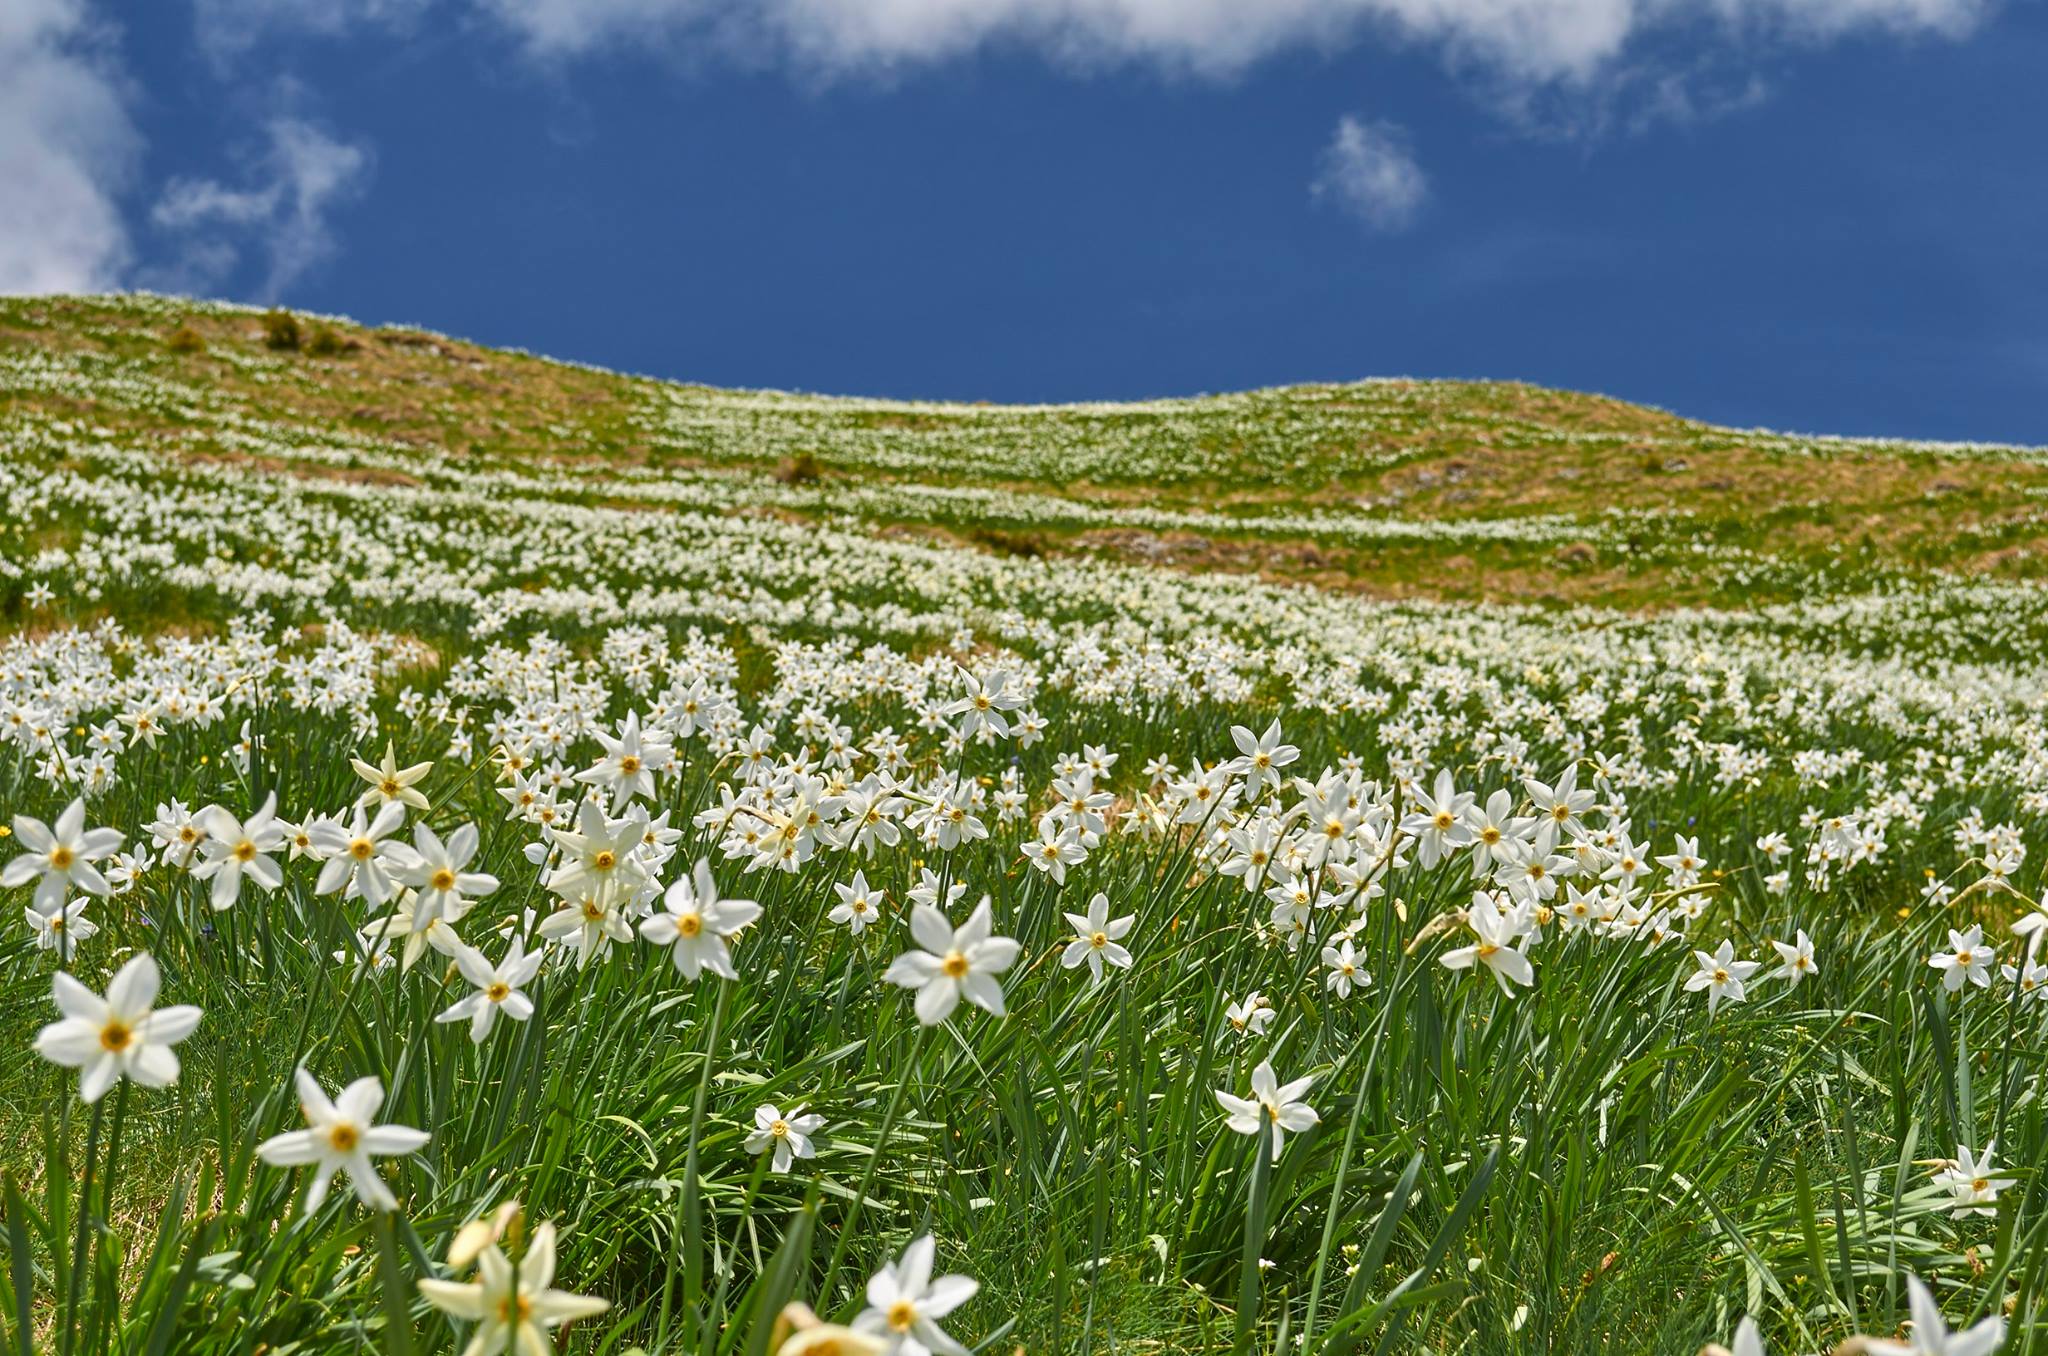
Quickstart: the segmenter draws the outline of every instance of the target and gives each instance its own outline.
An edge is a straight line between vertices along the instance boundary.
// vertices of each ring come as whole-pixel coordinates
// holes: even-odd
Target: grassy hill
[[[0,1344],[80,1355],[503,1351],[494,1322],[552,1279],[580,1320],[519,1350],[690,1356],[872,1350],[825,1332],[769,1343],[785,1300],[897,1334],[915,1317],[871,1298],[943,1273],[944,1327],[978,1352],[1694,1356],[1751,1317],[1771,1353],[1826,1351],[1853,1337],[2048,1348],[2048,958],[2048,613],[2037,578],[2043,460],[2035,451],[1742,434],[1603,399],[1504,384],[1380,381],[1118,405],[997,407],[725,391],[622,376],[416,332],[157,298],[0,300],[0,1052]]]
[[[1024,406],[872,400],[716,389],[626,376],[406,329],[297,317],[295,347],[277,347],[257,310],[152,298],[0,298],[0,424],[81,420],[116,442],[179,463],[229,462],[292,475],[404,482],[422,468],[566,472],[580,479],[588,502],[662,509],[664,487],[699,483],[731,513],[837,523],[1010,555],[1092,556],[1297,581],[1379,597],[1585,603],[1635,609],[1690,605],[1741,607],[1907,583],[1939,574],[2027,581],[2041,576],[2048,459],[2039,449],[1807,437],[1720,428],[1611,399],[1508,383],[1381,380],[1119,404]]]

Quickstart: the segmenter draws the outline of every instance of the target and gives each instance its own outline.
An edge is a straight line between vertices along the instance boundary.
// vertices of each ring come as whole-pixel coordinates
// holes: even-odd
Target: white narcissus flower
[[[434,763],[424,762],[401,769],[396,766],[393,745],[388,741],[381,766],[374,766],[358,758],[351,758],[351,763],[358,776],[368,783],[368,788],[359,797],[355,805],[360,808],[378,805],[402,804],[420,811],[428,810],[429,803],[423,793],[414,788],[431,770]]]
[[[1227,1003],[1225,1014],[1227,1022],[1237,1032],[1255,1037],[1262,1036],[1276,1016],[1275,1008],[1257,990],[1253,990],[1240,1001]]]
[[[1752,1316],[1745,1315],[1738,1325],[1731,1348],[1710,1342],[1702,1350],[1699,1356],[1766,1356],[1762,1343],[1760,1332]]]
[[[53,975],[53,998],[63,1018],[43,1028],[34,1042],[37,1052],[55,1064],[81,1069],[80,1095],[88,1103],[96,1102],[119,1077],[125,1076],[147,1087],[163,1087],[176,1081],[181,1066],[172,1047],[189,1036],[201,1020],[201,1009],[182,1004],[152,1011],[162,980],[157,964],[147,952],[134,955],[111,980],[103,999],[64,971]]]
[[[602,894],[610,888],[630,894],[650,878],[640,850],[648,825],[643,809],[635,808],[620,820],[610,820],[599,806],[587,800],[579,806],[576,830],[558,829],[551,832],[554,842],[561,847],[564,856],[547,880],[548,888],[567,900]]]
[[[535,977],[545,959],[545,949],[529,955],[524,952],[524,938],[514,936],[503,962],[494,968],[478,949],[463,945],[454,953],[458,971],[473,985],[475,990],[436,1016],[436,1022],[470,1021],[471,1040],[480,1045],[486,1038],[499,1012],[512,1020],[525,1022],[535,1010],[532,1002],[521,989]]]
[[[455,930],[442,919],[416,911],[417,897],[412,891],[400,892],[389,913],[371,919],[357,934],[373,951],[382,952],[396,939],[403,939],[401,969],[408,972],[430,947],[453,959],[463,944]]]
[[[1713,1014],[1720,1002],[1739,1003],[1746,999],[1745,983],[1761,963],[1735,959],[1732,940],[1724,939],[1715,952],[1695,951],[1696,970],[1685,980],[1686,991],[1706,990],[1709,1016]]]
[[[191,872],[196,879],[211,881],[210,905],[218,912],[236,904],[245,877],[266,892],[273,891],[282,883],[283,873],[271,855],[285,845],[286,831],[275,815],[276,797],[273,791],[255,814],[243,822],[218,804],[205,808],[196,817],[206,836],[200,845],[203,860]]]
[[[1024,696],[1009,687],[1010,675],[1001,669],[992,673],[984,681],[962,667],[959,671],[964,694],[943,708],[944,714],[962,716],[958,733],[964,739],[972,737],[984,725],[998,737],[1008,737],[1010,729],[1003,713],[1016,711],[1024,705]]]
[[[1348,998],[1354,990],[1361,990],[1372,985],[1372,977],[1359,963],[1354,943],[1349,937],[1341,939],[1337,945],[1323,947],[1322,960],[1329,973],[1326,979],[1326,987],[1339,1000]]]
[[[1482,895],[1467,913],[1468,924],[1479,937],[1475,944],[1445,952],[1439,960],[1445,966],[1456,971],[1483,964],[1505,993],[1512,996],[1515,983],[1527,986],[1534,984],[1534,967],[1516,942],[1524,936],[1530,915],[1522,905],[1503,913]]]
[[[1275,1161],[1280,1157],[1286,1132],[1302,1132],[1319,1123],[1319,1114],[1301,1099],[1313,1082],[1313,1074],[1280,1085],[1269,1061],[1262,1060],[1254,1070],[1251,1079],[1253,1096],[1247,1100],[1218,1089],[1214,1095],[1227,1114],[1227,1127],[1240,1134],[1257,1135],[1263,1122],[1272,1126],[1271,1153]]]
[[[1090,968],[1094,983],[1100,983],[1104,978],[1104,963],[1127,969],[1133,964],[1132,954],[1120,942],[1131,930],[1135,922],[1135,914],[1112,920],[1108,917],[1109,903],[1106,893],[1098,892],[1091,898],[1087,914],[1065,913],[1065,918],[1075,930],[1075,936],[1063,952],[1060,963],[1066,968],[1076,968],[1085,963]]]
[[[1861,1339],[1863,1351],[1869,1356],[1988,1356],[2002,1345],[2006,1334],[2006,1321],[1998,1315],[1986,1317],[1965,1331],[1951,1332],[1935,1298],[1921,1279],[1909,1273],[1906,1278],[1912,1329],[1906,1342],[1865,1337]]]
[[[641,936],[659,945],[670,946],[675,967],[688,980],[694,982],[704,970],[727,979],[738,979],[726,941],[760,917],[762,908],[751,900],[720,900],[707,860],[699,858],[692,876],[677,879],[664,894],[665,913],[655,913],[641,924]]]
[[[405,1126],[372,1124],[385,1096],[381,1082],[376,1076],[359,1077],[331,1101],[312,1075],[302,1067],[296,1073],[296,1086],[307,1129],[276,1135],[257,1146],[258,1157],[277,1166],[314,1166],[304,1208],[309,1213],[321,1206],[335,1172],[346,1171],[354,1193],[363,1204],[376,1210],[395,1210],[398,1201],[377,1172],[370,1158],[414,1153],[430,1140],[426,1132]]]
[[[787,1173],[794,1158],[812,1158],[816,1151],[810,1137],[825,1124],[824,1118],[816,1114],[803,1114],[802,1107],[795,1108],[786,1117],[774,1104],[764,1104],[755,1111],[754,1129],[744,1141],[747,1152],[757,1154],[773,1147],[772,1169],[777,1173]]]
[[[424,916],[438,918],[451,923],[459,921],[477,899],[493,893],[500,884],[494,875],[466,870],[478,851],[479,835],[474,823],[463,823],[445,842],[426,824],[416,825],[411,859],[392,873],[395,880],[417,891],[416,911]]]
[[[628,713],[616,738],[594,728],[590,734],[605,748],[605,755],[596,765],[576,775],[577,782],[610,790],[613,796],[612,811],[621,813],[637,795],[653,800],[655,792],[654,770],[664,765],[672,755],[672,747],[659,731],[642,732],[637,711]]]
[[[461,1270],[473,1263],[485,1248],[497,1245],[523,1216],[522,1206],[515,1198],[501,1202],[489,1212],[471,1219],[460,1228],[450,1242],[447,1253],[447,1265],[452,1269]]]
[[[1950,1193],[1952,1216],[1959,1218],[1971,1215],[1995,1216],[1995,1203],[2001,1191],[2016,1184],[2014,1179],[1995,1176],[1994,1163],[1996,1144],[1994,1140],[1987,1144],[1980,1158],[1967,1147],[1958,1145],[1956,1160],[1935,1174],[1934,1183]]]
[[[937,907],[919,903],[912,912],[911,931],[920,949],[897,956],[882,976],[886,982],[919,990],[914,1005],[919,1022],[930,1027],[948,1019],[962,997],[1000,1018],[1006,1011],[1001,985],[996,977],[1011,967],[1020,952],[1019,944],[1012,939],[993,936],[991,901],[985,895],[965,924],[955,931]]]
[[[1255,795],[1264,786],[1279,788],[1282,782],[1280,771],[1298,760],[1300,749],[1282,742],[1280,720],[1276,717],[1262,734],[1255,736],[1248,727],[1232,725],[1230,733],[1240,755],[1237,761],[1251,792]]]
[[[788,1332],[773,1348],[774,1356],[881,1356],[888,1347],[879,1337],[842,1325],[820,1321],[813,1312],[799,1301],[794,1301],[784,1308],[775,1325],[775,1333]]]
[[[112,887],[92,864],[118,850],[125,835],[109,828],[87,830],[84,826],[84,802],[82,798],[71,802],[52,826],[26,815],[13,816],[13,834],[27,851],[0,869],[0,887],[14,888],[38,879],[33,899],[36,907],[47,915],[56,912],[72,889],[103,897],[110,895]]]
[[[97,934],[99,929],[93,921],[83,917],[88,900],[81,898],[69,902],[53,912],[46,914],[32,905],[23,907],[26,920],[33,929],[38,950],[55,950],[61,963],[69,963],[75,953],[77,944]]]
[[[910,1244],[899,1260],[875,1273],[866,1287],[867,1308],[858,1315],[853,1325],[856,1331],[880,1339],[882,1353],[900,1353],[904,1356],[967,1356],[967,1349],[938,1325],[939,1321],[977,1294],[979,1282],[963,1275],[932,1276],[936,1250],[933,1237],[927,1234]]]
[[[1439,770],[1432,792],[1426,793],[1417,788],[1410,793],[1417,808],[1400,822],[1400,831],[1416,839],[1418,860],[1424,868],[1433,868],[1449,856],[1476,841],[1476,836],[1465,818],[1476,800],[1474,793],[1457,791],[1451,769]]]
[[[615,898],[617,892],[611,886],[598,886],[594,892],[563,901],[561,907],[540,921],[536,930],[543,940],[563,943],[575,949],[579,968],[585,967],[595,958],[607,954],[613,944],[629,942],[633,935],[632,925]]]
[[[1035,868],[1050,875],[1055,883],[1064,884],[1068,867],[1086,860],[1087,850],[1077,830],[1070,825],[1064,827],[1054,823],[1050,815],[1039,823],[1040,837],[1020,847],[1020,854]]]
[[[1705,865],[1699,855],[1698,836],[1688,839],[1680,834],[1677,838],[1674,853],[1656,857],[1656,863],[1668,870],[1671,887],[1684,888],[1696,884]]]
[[[1795,943],[1789,943],[1774,941],[1770,944],[1780,957],[1782,964],[1774,974],[1775,978],[1786,980],[1789,986],[1796,988],[1800,982],[1816,973],[1813,943],[1802,928],[1797,932]]]
[[[399,893],[392,873],[411,862],[411,850],[404,843],[391,840],[391,835],[404,824],[405,810],[403,802],[396,800],[385,802],[372,820],[363,808],[356,808],[352,824],[345,828],[338,820],[322,820],[309,830],[314,846],[326,858],[314,888],[319,895],[342,891],[344,899],[359,896],[372,908],[379,907]]]
[[[827,913],[828,921],[846,926],[853,935],[859,936],[869,924],[877,920],[883,896],[882,892],[870,888],[862,871],[857,870],[851,884],[834,883],[834,890],[841,902]]]
[[[526,1252],[516,1269],[494,1243],[477,1254],[478,1281],[466,1283],[426,1277],[417,1282],[421,1294],[435,1307],[456,1318],[479,1324],[464,1352],[464,1356],[492,1356],[511,1351],[523,1356],[544,1356],[555,1349],[548,1331],[576,1319],[598,1315],[610,1307],[606,1300],[553,1288],[556,1260],[555,1225],[548,1221],[535,1230]]]
[[[1532,802],[1534,813],[1538,819],[1546,819],[1561,833],[1577,829],[1584,815],[1594,807],[1597,797],[1592,790],[1579,790],[1576,785],[1577,763],[1567,766],[1554,785],[1544,783],[1533,777],[1524,777],[1524,786]]]
[[[1995,950],[1984,943],[1981,926],[1974,925],[1965,931],[1949,930],[1951,951],[1930,956],[1926,964],[1941,971],[1943,987],[1951,993],[1960,990],[1966,981],[1980,987],[1988,988],[1991,983],[1991,966],[1995,958]]]

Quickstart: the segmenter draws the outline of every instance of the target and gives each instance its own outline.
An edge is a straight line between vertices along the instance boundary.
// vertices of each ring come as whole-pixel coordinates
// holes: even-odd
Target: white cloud
[[[676,47],[788,62],[824,74],[847,74],[945,60],[997,45],[1024,46],[1080,67],[1137,62],[1195,75],[1228,76],[1285,49],[1343,47],[1375,36],[1436,47],[1453,65],[1482,67],[1490,76],[1519,84],[1584,83],[1615,65],[1645,36],[1710,20],[1734,40],[1764,36],[1818,42],[1861,29],[1960,36],[1977,24],[1995,0],[471,0],[510,28],[536,55],[569,55],[608,45],[665,41]],[[239,0],[289,6],[299,0]]]
[[[122,85],[106,53],[106,35],[94,24],[83,0],[0,0],[0,292],[27,293],[103,290],[116,284],[129,257],[129,243],[116,196],[132,170],[139,143],[128,113]]]
[[[1388,122],[1367,123],[1350,115],[1340,119],[1331,140],[1322,152],[1310,192],[1317,200],[1330,202],[1374,229],[1397,231],[1411,223],[1427,197],[1427,178],[1413,156],[1405,130]]]
[[[317,36],[337,36],[356,26],[377,25],[402,31],[410,27],[429,6],[432,0],[193,0],[196,30],[201,49],[218,65],[226,65],[273,32],[294,32]]]
[[[336,244],[328,220],[329,210],[359,193],[370,173],[372,158],[367,146],[338,140],[307,121],[292,117],[274,117],[265,126],[266,143],[252,159],[250,187],[231,187],[210,179],[171,180],[151,213],[154,224],[183,238],[184,255],[175,277],[185,286],[215,286],[250,253],[262,254],[266,275],[259,295],[275,300],[291,283],[335,252]]]

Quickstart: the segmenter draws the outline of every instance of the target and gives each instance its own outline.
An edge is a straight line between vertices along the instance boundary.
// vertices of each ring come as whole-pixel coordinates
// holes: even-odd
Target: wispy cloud
[[[202,45],[219,54],[240,50],[254,34],[280,30],[332,33],[363,24],[403,30],[434,4],[483,14],[541,58],[570,57],[598,49],[631,45],[688,54],[690,60],[735,59],[751,64],[780,63],[813,76],[851,78],[958,58],[995,46],[1033,48],[1058,63],[1085,70],[1139,63],[1183,74],[1227,78],[1288,49],[1334,50],[1374,42],[1432,48],[1451,66],[1509,86],[1587,85],[1626,66],[1633,49],[1661,32],[1695,39],[1715,32],[1728,47],[1826,42],[1857,32],[1961,37],[1973,30],[1999,0],[195,0]]]
[[[945,60],[999,44],[1034,47],[1058,61],[1084,67],[1140,62],[1192,74],[1227,77],[1288,48],[1330,50],[1373,40],[1433,46],[1453,65],[1519,84],[1586,83],[1624,60],[1632,46],[1659,31],[1717,29],[1729,42],[1821,42],[1859,31],[1964,35],[1987,13],[1993,0],[1256,0],[785,0],[469,0],[505,25],[538,55],[570,55],[621,42],[668,39],[695,51],[724,50],[837,76]],[[289,9],[303,0],[209,0]]]
[[[361,192],[373,164],[367,145],[340,140],[311,123],[295,117],[275,117],[266,124],[263,147],[252,155],[247,183],[233,187],[211,179],[175,179],[166,188],[151,214],[154,224],[178,237],[184,247],[179,266],[186,286],[214,287],[252,255],[263,258],[265,275],[259,295],[275,300],[297,279],[330,256],[337,247],[329,219],[330,210]]]
[[[1387,122],[1368,123],[1349,115],[1340,119],[1332,137],[1320,155],[1310,192],[1317,200],[1331,203],[1370,227],[1391,232],[1410,225],[1428,197],[1427,178],[1412,154],[1406,129]]]
[[[193,0],[196,34],[202,52],[219,67],[227,67],[267,37],[282,33],[312,36],[336,36],[358,27],[379,27],[405,32],[430,8],[434,0]]]
[[[140,144],[125,101],[123,84],[109,54],[109,35],[96,25],[83,0],[6,0],[0,7],[0,292],[98,291],[117,284],[131,251],[117,196],[129,179]]]

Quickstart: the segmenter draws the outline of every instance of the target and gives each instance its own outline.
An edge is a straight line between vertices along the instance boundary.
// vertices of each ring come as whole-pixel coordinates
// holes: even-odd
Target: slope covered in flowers
[[[9,934],[0,949],[6,1337],[63,1351],[615,1352],[1234,1351],[1819,1351],[1856,1335],[1957,1352],[2048,1343],[2040,821],[2048,805],[2043,612],[2030,561],[2043,469],[2032,451],[1741,435],[1610,402],[1497,384],[1371,383],[1126,406],[1003,408],[712,392],[301,316],[297,347],[268,347],[259,313],[152,299],[1,302],[0,792]]]

